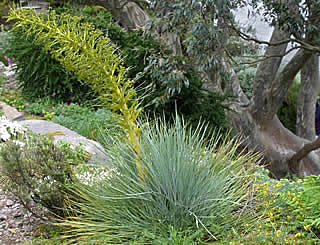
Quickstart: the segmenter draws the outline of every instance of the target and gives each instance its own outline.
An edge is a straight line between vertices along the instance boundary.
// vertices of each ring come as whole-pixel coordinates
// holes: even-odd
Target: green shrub
[[[243,90],[243,91],[247,96],[250,100],[253,95],[253,86],[256,70],[256,68],[254,67],[246,67],[245,69],[241,70],[239,70],[237,74],[238,74],[240,82],[240,85]]]
[[[164,115],[168,118],[172,118],[173,111],[178,111],[192,126],[196,128],[199,122],[199,118],[209,123],[209,127],[213,130],[219,129],[221,134],[227,134],[230,128],[229,124],[227,120],[226,111],[230,110],[229,103],[230,96],[221,94],[216,92],[211,92],[202,88],[202,81],[195,82],[197,78],[192,78],[194,82],[192,82],[188,88],[182,87],[181,94],[175,95],[167,99],[160,97],[161,90],[156,90],[157,95],[151,94],[150,99],[155,98],[149,105],[156,116]]]
[[[297,100],[299,92],[300,84],[300,83],[296,78],[293,83],[291,87],[289,89],[287,97],[285,101],[280,108],[277,114],[280,120],[284,125],[287,128],[294,133],[296,132],[296,125],[297,105]]]
[[[295,216],[296,218],[296,222],[303,226],[305,230],[312,230],[318,235],[320,235],[320,176],[307,176],[303,181],[303,188],[298,192],[294,195],[286,195],[290,208]]]
[[[256,194],[257,198],[256,201],[258,209],[262,212],[262,218],[260,224],[248,227],[248,233],[245,241],[249,241],[253,244],[317,244],[319,240],[320,228],[318,224],[319,220],[319,177],[307,177],[303,180],[299,179],[281,179],[280,181],[270,178],[267,170],[261,168],[256,174],[256,184],[257,189]]]
[[[21,91],[15,90],[5,89],[1,89],[0,92],[0,100],[10,105],[15,107],[16,109],[20,111],[25,109],[26,100],[21,96]]]
[[[2,189],[9,191],[16,195],[27,207],[29,202],[33,201],[57,215],[64,216],[65,200],[67,195],[65,186],[73,181],[73,168],[78,165],[85,162],[86,157],[83,151],[78,146],[73,150],[68,143],[63,143],[55,145],[49,137],[43,136],[27,136],[24,140],[18,141],[7,141],[1,145],[0,156],[0,177],[3,182]]]
[[[168,241],[168,237],[175,237],[176,241],[197,241],[222,237],[243,222],[249,222],[245,218],[241,219],[246,212],[245,207],[246,199],[250,193],[251,185],[252,161],[254,157],[250,154],[236,155],[238,144],[234,139],[217,147],[217,138],[210,140],[200,126],[198,130],[194,132],[187,128],[178,117],[172,127],[168,127],[162,122],[149,122],[143,124],[141,138],[141,152],[140,156],[145,172],[143,184],[135,167],[136,156],[131,147],[126,144],[119,145],[117,153],[113,155],[114,169],[114,174],[93,185],[77,185],[72,187],[72,191],[81,197],[70,201],[75,208],[71,211],[79,216],[62,221],[61,225],[67,229],[64,239],[69,239],[74,242],[112,244],[139,241],[146,243]],[[207,148],[204,142],[209,142]]]
[[[19,87],[22,88],[23,94],[30,97],[35,98],[51,97],[65,101],[74,101],[72,102],[88,100],[92,98],[92,92],[87,86],[83,84],[71,73],[67,72],[60,63],[56,61],[43,49],[43,45],[34,42],[34,36],[30,35],[28,36],[18,28],[14,30],[11,30],[8,39],[8,45],[4,52],[5,52],[6,56],[13,58],[15,62],[18,61],[16,68],[17,78]]]

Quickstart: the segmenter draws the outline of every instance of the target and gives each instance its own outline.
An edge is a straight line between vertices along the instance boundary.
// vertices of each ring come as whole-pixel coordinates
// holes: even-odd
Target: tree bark
[[[301,163],[299,162],[304,158],[311,152],[319,148],[320,146],[320,137],[318,137],[314,142],[305,144],[299,151],[290,158],[288,164],[289,164],[289,168],[291,172],[291,173],[295,173],[299,172]]]
[[[314,54],[310,60],[305,64],[301,72],[301,84],[297,104],[297,115],[296,134],[299,136],[312,141],[316,138],[315,129],[315,107],[317,99],[318,92],[319,86],[319,57]]]
[[[139,29],[143,29],[145,28],[150,17],[149,15],[141,5],[140,2],[144,2],[137,0],[128,0],[124,1],[118,0],[110,0],[108,1],[98,0],[98,3],[110,11],[114,17],[117,22],[124,28],[129,31],[134,31]],[[182,55],[182,50],[181,43],[179,35],[175,32],[170,32],[165,24],[158,30],[154,33],[154,37],[158,39],[167,44],[168,48],[171,48],[173,55]]]
[[[266,117],[269,115],[270,107],[269,109],[270,101],[270,95],[273,80],[275,79],[283,57],[273,57],[266,60],[259,64],[256,74],[254,82],[253,94],[251,106],[250,110],[254,118],[259,122],[264,122]],[[266,50],[265,55],[267,56],[278,55],[283,53],[287,50],[288,43],[276,46],[269,46]],[[289,35],[280,30],[278,27],[276,27],[271,37],[270,42],[275,43],[288,39]]]

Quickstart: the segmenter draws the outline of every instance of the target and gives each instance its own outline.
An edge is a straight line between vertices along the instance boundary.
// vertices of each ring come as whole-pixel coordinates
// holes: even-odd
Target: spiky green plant
[[[217,239],[232,228],[237,229],[237,223],[244,222],[240,217],[251,190],[251,175],[253,168],[252,162],[257,157],[249,153],[236,154],[240,143],[236,140],[226,141],[219,145],[219,136],[207,140],[206,128],[200,126],[195,132],[187,128],[183,122],[177,117],[173,125],[169,127],[161,121],[145,124],[141,134],[141,151],[140,155],[143,165],[146,170],[143,184],[135,177],[139,174],[135,166],[135,157],[134,150],[128,145],[120,145],[118,152],[113,158],[115,164],[113,174],[92,186],[84,185],[78,185],[71,188],[78,198],[70,203],[75,216],[61,222],[60,225],[64,226],[68,231],[63,238],[78,244],[92,242],[98,244],[121,244],[147,237],[142,243],[147,243],[154,239],[159,239],[168,236],[169,227],[173,227],[175,231],[182,232],[183,236],[198,240],[202,237]]]
[[[16,21],[15,27],[21,27],[27,35],[33,35],[37,42],[41,42],[46,50],[69,71],[77,75],[80,80],[86,81],[92,89],[109,108],[120,115],[120,123],[127,132],[129,141],[133,146],[138,155],[140,151],[139,146],[139,139],[140,131],[136,124],[136,120],[141,111],[136,95],[136,91],[133,87],[133,81],[126,79],[126,75],[127,69],[124,67],[122,59],[115,53],[116,48],[111,42],[111,40],[100,31],[95,29],[93,25],[86,23],[81,23],[81,18],[65,14],[58,15],[53,11],[47,11],[46,16],[39,14],[32,10],[20,9],[12,8],[9,13],[8,20]],[[139,161],[137,161],[137,166],[142,177],[143,170],[139,165]]]

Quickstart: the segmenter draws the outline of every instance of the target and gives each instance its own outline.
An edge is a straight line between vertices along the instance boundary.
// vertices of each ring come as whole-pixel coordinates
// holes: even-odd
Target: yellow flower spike
[[[57,15],[55,11],[47,11],[47,20],[42,14],[36,14],[33,10],[19,9],[10,9],[8,20],[13,20],[16,22],[15,26],[20,27],[28,34],[35,35],[35,41],[46,43],[45,47],[52,57],[64,66],[66,70],[72,72],[89,85],[93,91],[97,93],[102,102],[115,113],[119,113],[120,125],[127,133],[128,140],[134,149],[137,155],[137,168],[139,173],[139,177],[143,179],[145,170],[143,169],[140,157],[139,158],[140,148],[139,142],[140,132],[135,122],[141,111],[135,91],[133,87],[133,81],[126,79],[126,75],[127,69],[124,67],[122,59],[115,53],[116,47],[110,44],[111,40],[100,31],[95,29],[93,25],[81,23],[81,18],[72,16],[67,14],[63,15]],[[81,52],[81,56],[77,54]]]

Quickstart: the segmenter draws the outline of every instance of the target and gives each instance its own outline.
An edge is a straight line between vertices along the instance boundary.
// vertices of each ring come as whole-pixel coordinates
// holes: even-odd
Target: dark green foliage
[[[251,230],[253,239],[257,242],[257,238],[264,239],[264,243],[277,244],[318,244],[320,231],[320,210],[319,206],[320,202],[320,180],[319,176],[308,176],[303,179],[299,179],[295,177],[292,179],[281,179],[280,181],[270,178],[267,170],[261,168],[257,170],[255,184],[257,188],[256,192],[258,205],[264,212],[264,216],[268,219],[263,220],[259,229],[255,234],[255,226]],[[276,231],[272,236],[273,231]]]
[[[210,127],[220,129],[222,133],[226,133],[229,128],[225,112],[229,109],[228,99],[230,96],[208,91],[202,88],[202,81],[196,77],[197,73],[188,72],[187,76],[192,81],[188,88],[182,86],[181,93],[173,95],[167,99],[163,94],[163,90],[159,89],[155,89],[156,97],[155,103],[151,103],[152,110],[158,115],[164,114],[168,119],[177,110],[179,114],[184,115],[186,121],[190,122],[192,126],[197,127],[200,119],[209,123]]]
[[[63,209],[65,205],[66,192],[65,185],[72,181],[72,167],[86,161],[83,152],[78,147],[73,151],[69,144],[63,144],[55,145],[49,137],[43,136],[30,136],[23,140],[22,145],[12,141],[8,141],[2,144],[0,154],[0,176],[5,184],[2,188],[9,190],[18,197],[26,204],[32,201],[46,208],[50,211],[60,216],[64,214]]]
[[[32,36],[27,36],[21,31],[16,29],[16,30],[10,32],[8,48],[5,51],[7,56],[18,62],[16,69],[19,86],[22,88],[23,94],[34,98],[45,97],[52,97],[66,101],[81,101],[90,98],[90,93],[92,93],[88,87],[88,86],[81,84],[73,74],[66,72],[64,68],[58,62],[51,58],[49,54],[43,50],[42,46],[35,43]]]
[[[278,112],[278,116],[280,120],[284,125],[287,128],[294,133],[296,132],[296,119],[297,103],[297,99],[299,91],[300,84],[296,79],[293,84],[290,88],[288,92],[287,98],[280,108]]]
[[[238,74],[240,82],[240,85],[243,91],[249,99],[251,99],[253,95],[253,85],[256,71],[256,67],[244,67],[244,69],[239,69]]]

